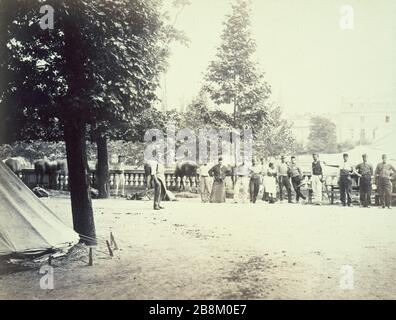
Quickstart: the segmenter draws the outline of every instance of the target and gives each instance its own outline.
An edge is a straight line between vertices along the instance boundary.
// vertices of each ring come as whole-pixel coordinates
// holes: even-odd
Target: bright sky
[[[341,98],[396,99],[396,0],[325,0],[253,0],[253,35],[257,42],[258,48],[257,58],[273,90],[273,99],[279,102],[288,114],[307,112],[324,113],[339,111]],[[184,31],[191,41],[189,48],[176,44],[172,45],[172,55],[170,59],[170,67],[165,77],[167,99],[169,108],[180,108],[180,104],[188,104],[201,87],[203,76],[209,63],[214,57],[220,38],[226,13],[230,11],[230,0],[191,0],[193,4],[183,10],[175,26]],[[340,26],[341,7],[346,4],[351,5],[354,10],[354,28],[350,30],[342,30]]]

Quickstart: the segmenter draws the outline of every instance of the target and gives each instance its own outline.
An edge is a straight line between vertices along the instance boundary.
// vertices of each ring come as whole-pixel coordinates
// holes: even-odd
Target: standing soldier
[[[343,162],[339,165],[329,165],[324,162],[325,165],[332,167],[339,168],[339,182],[340,195],[341,201],[343,206],[347,206],[352,207],[352,181],[351,174],[353,173],[357,174],[354,168],[349,161],[349,155],[345,153],[343,156]]]
[[[209,174],[214,177],[214,179],[211,192],[210,201],[212,203],[225,203],[226,201],[226,196],[225,181],[227,173],[227,168],[223,164],[223,159],[221,156],[218,161],[218,164],[213,167],[209,170]]]
[[[244,203],[247,201],[249,185],[249,167],[244,163],[235,168],[235,176],[234,199],[234,203],[236,203],[240,202]]]
[[[392,175],[396,172],[395,168],[390,164],[387,163],[387,156],[383,154],[382,158],[383,162],[378,164],[375,173],[377,184],[378,190],[380,198],[380,203],[383,208],[387,207],[387,208],[391,209],[391,205],[392,187],[391,179]]]
[[[358,165],[357,165],[356,169],[357,173],[360,178],[359,186],[360,196],[360,203],[361,207],[369,208],[371,204],[372,178],[374,174],[374,170],[372,165],[367,162],[368,158],[366,154],[362,155],[363,162]]]
[[[211,178],[209,174],[209,170],[210,168],[207,163],[206,161],[199,169],[198,171],[200,188],[201,199],[203,203],[205,203],[209,202],[209,198],[211,193]]]
[[[262,165],[258,164],[253,158],[252,163],[252,167],[250,168],[251,176],[249,185],[250,195],[250,200],[252,203],[256,203],[260,188],[262,175],[262,169],[263,171]]]
[[[116,188],[115,193],[115,197],[118,198],[119,190],[120,188],[121,190],[121,197],[124,197],[125,195],[125,157],[120,155],[119,157],[118,155],[118,162],[115,166],[115,174],[114,181]]]
[[[295,156],[291,157],[290,173],[293,187],[295,191],[296,195],[296,202],[298,203],[300,198],[306,201],[306,197],[302,194],[301,189],[301,184],[303,180],[302,170],[300,168],[297,164],[296,162],[296,158]]]
[[[264,201],[268,201],[268,193],[266,189],[266,182],[268,167],[268,163],[266,163],[264,158],[260,158],[260,163],[262,175],[261,179],[262,183],[262,200]]]
[[[288,201],[290,203],[292,202],[291,197],[291,186],[289,178],[289,167],[287,163],[285,161],[285,156],[281,156],[281,162],[277,167],[278,179],[279,185],[279,189],[280,201],[283,201],[283,186],[285,187],[287,191]]]
[[[352,181],[351,174],[355,172],[354,167],[350,164],[349,159],[349,155],[344,153],[343,158],[343,162],[340,164],[339,169],[340,167],[339,176],[339,185],[341,196],[340,194],[342,205],[345,206],[352,206]]]
[[[311,181],[312,183],[313,200],[313,204],[317,205],[321,205],[322,203],[322,192],[323,184],[322,186],[323,176],[323,169],[319,160],[319,155],[317,154],[313,154],[312,173]]]
[[[277,176],[277,172],[272,162],[270,162],[266,177],[266,191],[268,194],[268,199],[269,203],[274,204],[276,200],[276,194]]]
[[[162,196],[167,194],[166,193],[165,168],[163,164],[163,162],[162,153],[158,152],[156,154],[156,161],[153,161],[152,176],[152,180],[154,183],[154,210],[159,210],[165,208],[160,205]]]

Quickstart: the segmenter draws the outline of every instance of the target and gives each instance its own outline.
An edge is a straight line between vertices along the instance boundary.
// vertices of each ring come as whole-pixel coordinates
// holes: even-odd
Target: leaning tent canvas
[[[375,164],[381,162],[381,158],[384,153],[388,156],[388,161],[393,164],[396,164],[396,153],[394,145],[396,140],[396,129],[395,131],[390,132],[386,135],[378,139],[371,144],[367,145],[358,146],[348,152],[352,161],[357,164],[361,162],[361,158],[363,154],[367,154],[370,162]]]
[[[17,255],[38,255],[51,250],[64,249],[78,242],[78,235],[62,221],[39,199],[34,194],[4,163],[0,161],[0,256]]]

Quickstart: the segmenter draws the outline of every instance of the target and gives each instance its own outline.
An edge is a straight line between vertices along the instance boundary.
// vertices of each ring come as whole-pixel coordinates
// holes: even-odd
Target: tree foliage
[[[204,88],[210,95],[215,104],[219,106],[228,105],[233,105],[233,127],[242,129],[247,127],[252,128],[255,133],[257,131],[266,124],[267,116],[267,104],[271,91],[270,87],[264,79],[264,74],[260,70],[257,62],[254,61],[254,56],[256,49],[256,44],[251,34],[251,26],[250,19],[251,9],[249,0],[236,0],[232,6],[232,13],[227,15],[221,40],[221,44],[218,48],[215,60],[211,62],[206,75]]]
[[[316,116],[311,118],[311,121],[309,139],[307,146],[307,151],[311,153],[317,152],[320,153],[333,153],[337,152],[337,146],[336,125],[326,117]]]
[[[291,129],[292,125],[290,122],[282,118],[282,112],[280,106],[276,106],[269,109],[269,122],[268,126],[260,131],[254,143],[255,156],[260,157],[275,157],[284,154],[288,154],[295,153],[297,148],[296,141]]]
[[[156,98],[155,92],[159,82],[158,75],[165,69],[168,47],[163,45],[172,34],[172,28],[164,23],[158,9],[160,4],[159,0],[78,1],[74,0],[49,2],[55,9],[55,30],[41,30],[39,23],[40,15],[38,1],[3,0],[2,6],[11,10],[15,19],[7,19],[0,24],[6,45],[2,47],[0,69],[4,72],[1,90],[1,108],[10,126],[2,136],[9,140],[36,139],[61,140],[62,120],[79,116],[94,128],[112,135],[116,138],[126,137],[132,139],[139,136],[140,132],[135,130],[134,125],[140,122],[140,115],[152,105]],[[11,131],[11,126],[19,129]]]
[[[168,47],[162,45],[173,31],[164,23],[160,10],[160,0],[89,0],[54,0],[45,2],[54,8],[54,29],[42,29],[40,25],[40,8],[45,1],[23,0],[1,0],[0,5],[0,92],[0,115],[4,124],[0,132],[0,143],[22,140],[65,140],[69,169],[73,219],[76,231],[87,236],[91,239],[95,238],[92,207],[87,176],[87,157],[86,142],[88,126],[101,134],[136,136],[134,124],[139,123],[139,115],[150,107],[156,99],[155,91],[158,85],[158,75],[163,69]]]

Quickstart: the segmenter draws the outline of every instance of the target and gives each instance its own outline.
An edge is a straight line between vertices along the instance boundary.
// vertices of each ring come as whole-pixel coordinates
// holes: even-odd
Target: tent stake
[[[107,247],[109,251],[110,256],[113,257],[113,252],[110,246],[110,244],[108,240],[106,240]]]
[[[116,250],[118,250],[118,247],[113,234],[114,233],[110,232],[110,244],[113,245],[113,249]]]
[[[89,259],[88,266],[93,266],[93,260],[92,247],[90,247],[89,250]]]

